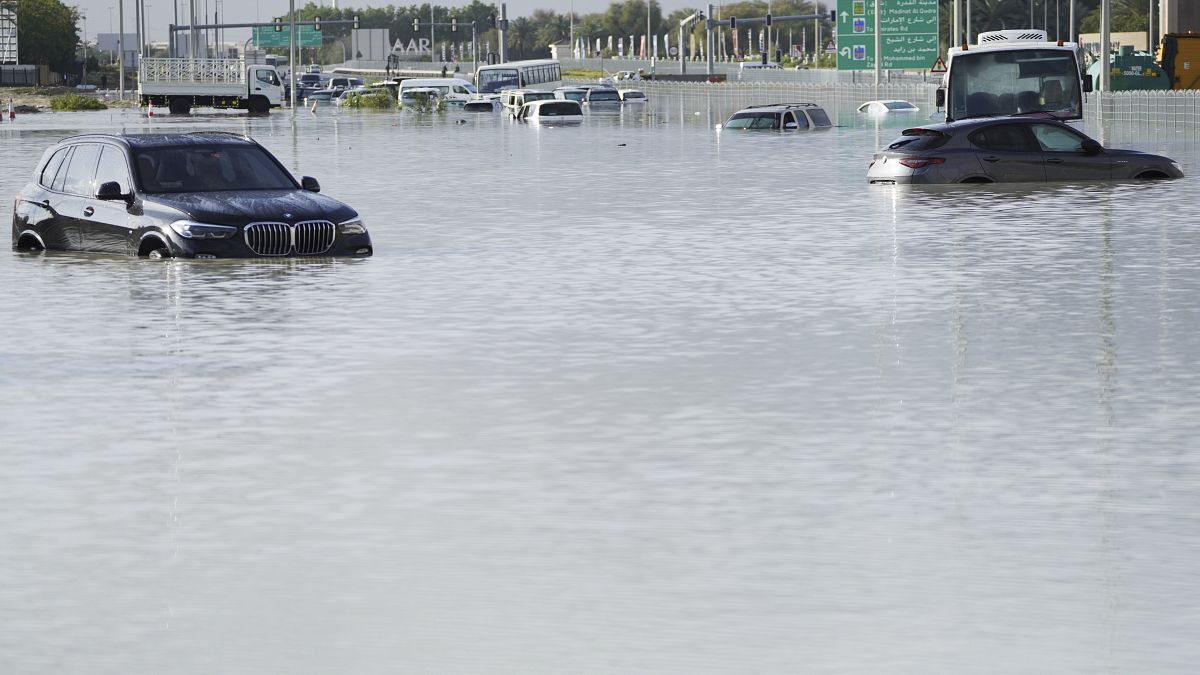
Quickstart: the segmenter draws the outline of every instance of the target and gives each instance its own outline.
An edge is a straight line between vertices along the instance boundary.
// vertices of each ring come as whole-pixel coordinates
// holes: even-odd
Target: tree
[[[76,9],[68,7],[58,0],[19,0],[17,5],[19,57],[21,63],[48,65],[51,70],[61,73],[73,70],[76,49],[79,44],[79,36],[77,31],[78,13]]]
[[[1148,24],[1148,17],[1142,6],[1145,2],[1136,2],[1132,0],[1111,0],[1110,7],[1112,15],[1110,21],[1110,30],[1114,32],[1133,32],[1146,31]],[[1080,32],[1091,33],[1099,33],[1101,8],[1097,8],[1082,19],[1080,23]]]

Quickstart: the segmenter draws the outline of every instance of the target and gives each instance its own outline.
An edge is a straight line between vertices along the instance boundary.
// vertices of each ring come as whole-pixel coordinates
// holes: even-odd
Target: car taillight
[[[905,157],[898,160],[900,164],[913,169],[920,168],[931,165],[943,164],[946,158],[938,157]]]

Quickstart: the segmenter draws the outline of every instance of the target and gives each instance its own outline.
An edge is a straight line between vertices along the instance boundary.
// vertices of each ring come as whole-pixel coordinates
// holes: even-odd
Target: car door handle
[[[1044,161],[1050,164],[1061,164],[1065,161],[1061,158],[1049,158]]]
[[[94,208],[90,206],[87,206],[83,211],[83,215],[86,217],[91,217],[94,213]]]
[[[259,87],[255,87],[255,91],[260,91],[263,90]]]
[[[996,162],[1000,160],[1000,158],[995,156],[986,156],[988,157],[983,157],[982,160],[987,162],[992,163]]]

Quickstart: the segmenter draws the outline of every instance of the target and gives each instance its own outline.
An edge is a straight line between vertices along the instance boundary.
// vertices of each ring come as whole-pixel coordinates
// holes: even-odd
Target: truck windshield
[[[964,52],[953,57],[949,75],[949,102],[948,119],[990,115],[1009,115],[1037,112],[1050,112],[1063,119],[1082,119],[1080,76],[1074,54],[1068,50],[1040,49],[1017,49],[985,52]]]
[[[157,147],[138,150],[135,159],[139,181],[143,191],[150,193],[173,193],[297,189],[295,181],[261,148],[250,146],[219,145],[208,146]]]

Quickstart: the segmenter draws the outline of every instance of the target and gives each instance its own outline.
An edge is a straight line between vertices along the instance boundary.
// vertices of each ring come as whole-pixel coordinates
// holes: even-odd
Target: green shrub
[[[103,110],[107,109],[106,105],[98,99],[91,97],[69,93],[64,95],[51,97],[49,101],[52,110],[57,111],[80,111]]]
[[[342,102],[342,107],[346,108],[361,109],[390,109],[396,106],[397,102],[392,94],[385,90],[380,91],[360,94],[348,94]]]

